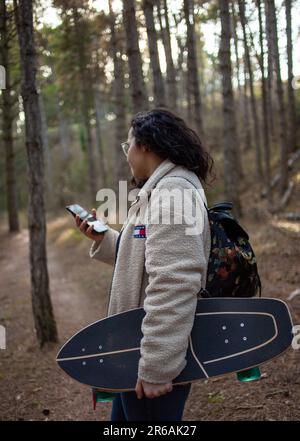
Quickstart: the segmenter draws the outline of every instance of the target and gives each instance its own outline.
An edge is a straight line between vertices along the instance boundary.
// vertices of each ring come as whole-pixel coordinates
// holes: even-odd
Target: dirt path
[[[62,213],[55,222],[50,219],[47,224],[48,258],[51,293],[60,340],[58,344],[49,345],[41,351],[37,347],[31,311],[30,282],[28,259],[28,233],[26,229],[14,236],[9,236],[4,227],[4,221],[0,222],[0,238],[1,242],[0,257],[1,270],[0,291],[0,323],[6,327],[7,337],[7,349],[0,352],[0,420],[110,420],[111,403],[102,403],[93,411],[90,389],[70,379],[56,366],[55,357],[63,342],[79,329],[105,315],[108,289],[112,272],[112,267],[90,259],[88,253],[90,242],[75,230],[69,219]],[[282,356],[261,367],[263,378],[260,382],[238,383],[235,375],[194,383],[184,411],[184,420],[300,420],[300,351],[289,350]],[[256,253],[263,286],[263,295],[281,298],[286,301],[289,293],[300,286],[300,240],[271,227],[268,217],[263,214],[258,217],[249,211],[246,226]],[[300,324],[300,295],[290,302],[294,323]]]
[[[108,265],[92,261],[88,255],[90,243],[88,239],[80,237],[63,215],[57,222],[48,222],[48,260],[51,295],[58,328],[60,343],[48,345],[41,352],[37,346],[34,330],[31,308],[29,263],[28,258],[28,232],[25,228],[17,235],[9,237],[2,227],[0,231],[1,248],[0,253],[1,271],[0,300],[1,304],[0,323],[6,327],[7,339],[7,349],[0,352],[0,396],[6,400],[0,400],[0,419],[32,420],[90,420],[109,419],[111,403],[104,403],[93,412],[90,389],[68,378],[56,365],[55,358],[59,349],[66,340],[82,327],[104,316],[106,305],[106,293],[109,285],[111,269]]]

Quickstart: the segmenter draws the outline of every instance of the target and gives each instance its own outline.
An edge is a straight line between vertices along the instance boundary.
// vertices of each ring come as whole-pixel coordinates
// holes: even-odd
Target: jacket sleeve
[[[104,233],[104,237],[102,241],[98,247],[94,240],[92,244],[89,253],[90,257],[111,265],[114,265],[115,261],[116,244],[119,233],[118,231],[108,227],[108,230]]]
[[[146,288],[146,295],[143,306],[146,313],[143,320],[141,329],[143,334],[140,349],[141,355],[138,368],[138,377],[148,382],[155,383],[163,383],[170,382],[177,377],[186,365],[186,354],[188,346],[188,339],[193,326],[197,302],[197,294],[200,290],[202,273],[207,264],[204,249],[203,226],[201,233],[186,235],[186,228],[191,226],[191,218],[183,219],[181,224],[148,223],[146,233],[145,267],[149,277],[149,282]],[[170,190],[183,187],[191,189],[191,185],[181,178],[167,178],[160,187],[166,188]],[[203,203],[198,203],[198,215],[203,223],[205,214]],[[175,211],[174,204],[170,206],[171,221]],[[191,198],[187,197],[188,204],[194,204]]]

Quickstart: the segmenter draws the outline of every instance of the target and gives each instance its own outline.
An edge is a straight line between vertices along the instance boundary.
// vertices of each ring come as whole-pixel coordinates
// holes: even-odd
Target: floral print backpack
[[[260,278],[258,272],[257,264],[255,255],[249,241],[249,236],[230,212],[233,207],[233,202],[223,202],[215,204],[209,209],[203,200],[208,216],[211,233],[211,247],[207,271],[207,275],[205,288],[199,291],[198,297],[252,297],[256,296],[258,292],[260,297],[262,287]],[[185,177],[184,178],[197,188],[195,184]]]
[[[261,281],[259,276],[255,254],[250,244],[248,235],[229,211],[233,208],[232,202],[223,202],[214,205],[208,209],[205,203],[208,214],[211,232],[211,250],[208,264],[206,284],[205,289],[201,289],[199,295],[203,297],[252,297],[257,295],[258,291],[261,297]]]

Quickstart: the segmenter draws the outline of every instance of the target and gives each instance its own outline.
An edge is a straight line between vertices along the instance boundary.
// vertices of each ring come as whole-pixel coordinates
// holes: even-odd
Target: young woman
[[[135,181],[140,189],[136,199],[130,206],[126,220],[120,232],[110,228],[99,237],[93,234],[92,227],[86,228],[86,223],[76,219],[77,227],[93,241],[90,251],[90,257],[114,265],[107,316],[143,306],[146,313],[141,328],[143,335],[141,342],[137,379],[135,391],[121,392],[113,401],[111,421],[164,421],[181,421],[185,403],[191,388],[191,383],[173,385],[173,381],[185,367],[189,335],[193,326],[198,292],[205,287],[207,267],[211,243],[208,217],[203,202],[207,203],[202,184],[212,171],[213,159],[203,147],[197,134],[180,117],[162,107],[144,112],[140,112],[132,118],[127,141],[122,146]],[[148,219],[141,225],[140,218],[137,225],[131,220],[144,206],[157,208],[161,199],[153,194],[153,189],[172,192],[177,189],[184,198],[193,190],[199,197],[187,197],[189,208],[196,209],[196,204],[200,205],[201,229],[195,233],[187,233],[187,228],[191,226],[190,220],[183,212],[180,223],[173,220],[176,213],[175,202],[161,205],[169,212],[171,222],[152,222]],[[159,205],[159,214],[163,213]],[[96,217],[96,209],[92,211]]]

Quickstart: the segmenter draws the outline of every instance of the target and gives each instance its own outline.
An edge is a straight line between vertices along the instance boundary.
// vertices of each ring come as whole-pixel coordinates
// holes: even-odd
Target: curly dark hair
[[[207,183],[207,178],[210,173],[215,179],[215,176],[212,172],[214,161],[210,154],[205,150],[197,133],[191,128],[186,123],[183,119],[173,112],[168,109],[162,107],[158,107],[151,110],[138,112],[131,120],[131,125],[137,146],[145,145],[152,151],[163,159],[169,158],[175,165],[181,165],[194,172],[202,182]],[[141,188],[146,181],[138,181],[133,177],[130,182]]]

